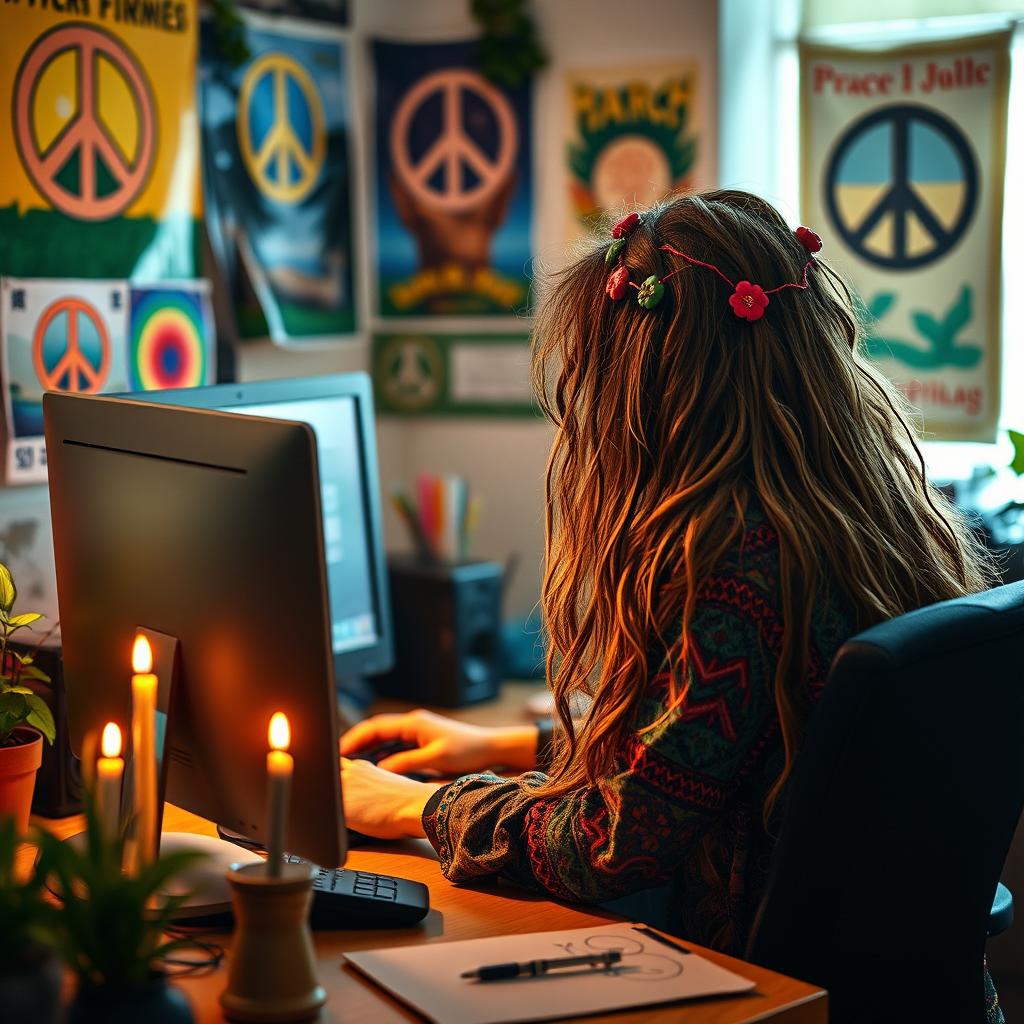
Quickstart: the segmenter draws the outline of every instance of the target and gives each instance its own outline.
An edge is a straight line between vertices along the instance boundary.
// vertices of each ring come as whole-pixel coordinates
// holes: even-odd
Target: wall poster
[[[57,279],[47,280],[4,278],[0,282],[0,345],[8,443],[5,479],[10,483],[46,482],[47,476],[43,431],[42,394],[51,390],[87,393],[130,391],[127,362],[128,290],[125,281]]]
[[[697,65],[695,60],[663,65],[643,65],[633,69],[575,71],[568,74],[567,176],[570,201],[567,236],[571,241],[583,231],[595,230],[603,216],[618,219],[626,212],[646,207],[668,195],[693,188],[693,173],[700,143],[697,96]]]
[[[267,14],[289,16],[329,22],[340,25],[347,25],[349,16],[347,0],[241,0],[242,6]]]
[[[208,224],[214,250],[230,291],[240,338],[269,337],[279,343],[352,333],[357,319],[353,283],[352,215],[350,205],[350,136],[349,55],[344,34],[325,25],[244,15],[250,58],[242,67],[234,68],[219,54],[211,24],[203,25],[201,44],[200,99]]]
[[[529,335],[525,334],[449,334],[406,332],[375,335],[373,341],[373,373],[376,407],[381,414],[408,416],[538,416],[539,412],[531,388]]]
[[[995,438],[1000,412],[1000,336],[1002,203],[1008,94],[1009,33],[871,52],[802,45],[801,61],[803,220],[824,238],[824,255],[853,283],[870,324],[867,353],[904,392],[921,415],[924,434],[928,439],[990,441]]]
[[[524,310],[528,299],[533,187],[531,124],[531,90],[527,85],[512,90],[487,81],[478,70],[476,43],[374,43],[376,98],[376,264],[379,313],[384,317],[510,315]]]
[[[0,9],[0,151],[5,155],[0,181],[0,273],[23,277],[130,278],[149,281],[197,277],[200,272],[199,225],[201,214],[198,135],[194,99],[196,32],[194,4],[35,3],[28,0],[8,0]]]

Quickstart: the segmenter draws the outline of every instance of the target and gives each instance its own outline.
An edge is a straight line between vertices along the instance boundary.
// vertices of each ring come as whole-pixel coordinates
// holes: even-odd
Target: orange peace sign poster
[[[0,272],[22,276],[59,277],[86,272],[108,277],[190,278],[198,274],[196,242],[200,207],[197,128],[193,97],[196,37],[192,5],[182,5],[182,18],[143,26],[114,18],[115,5],[91,5],[93,15],[76,16],[25,5],[0,10],[0,148],[10,155],[0,180]]]
[[[524,310],[528,299],[533,210],[532,97],[528,85],[512,89],[490,83],[480,72],[476,43],[399,43],[379,41],[374,44],[376,112],[376,219],[378,306],[382,317],[506,316]]]
[[[46,478],[41,401],[44,391],[55,390],[89,394],[130,390],[127,362],[129,297],[127,285],[122,281],[32,280],[4,277],[0,289],[0,344],[8,440],[7,483],[43,482]]]

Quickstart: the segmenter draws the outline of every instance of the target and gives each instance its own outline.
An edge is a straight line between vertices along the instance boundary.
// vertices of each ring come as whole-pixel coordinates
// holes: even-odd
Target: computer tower
[[[432,563],[411,557],[391,556],[388,565],[394,637],[394,667],[389,673],[374,678],[376,692],[426,705],[457,707],[494,698],[500,687],[500,639],[502,583],[502,567],[494,562]]]

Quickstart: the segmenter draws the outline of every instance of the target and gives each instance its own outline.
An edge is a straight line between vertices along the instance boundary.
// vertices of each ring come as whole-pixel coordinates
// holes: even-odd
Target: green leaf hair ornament
[[[608,267],[615,262],[624,248],[626,240],[623,236],[612,241],[605,255],[605,262]]]
[[[640,306],[648,310],[655,308],[663,299],[665,292],[664,283],[655,275],[651,275],[639,286],[637,298]]]

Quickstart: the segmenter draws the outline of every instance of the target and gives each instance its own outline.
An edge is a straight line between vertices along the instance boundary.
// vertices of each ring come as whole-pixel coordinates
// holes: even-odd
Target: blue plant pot
[[[155,977],[144,987],[136,990],[80,988],[68,1012],[67,1024],[171,1024],[194,1024],[194,1017],[189,1002],[181,991],[172,986],[163,977]]]
[[[6,1024],[58,1024],[62,1016],[60,1010],[60,992],[62,976],[62,968],[55,955],[41,951],[30,956],[13,971],[0,974],[0,1018]]]

